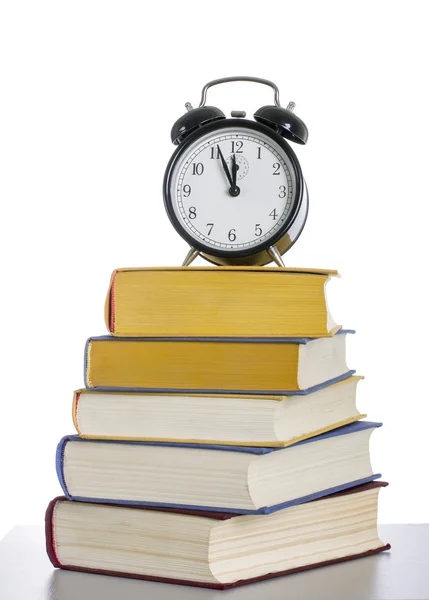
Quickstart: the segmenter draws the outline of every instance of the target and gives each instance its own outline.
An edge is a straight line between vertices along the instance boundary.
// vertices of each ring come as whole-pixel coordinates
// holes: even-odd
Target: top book
[[[325,289],[330,278],[339,274],[332,270],[253,267],[151,267],[143,268],[117,269],[113,272],[107,297],[105,315],[107,328],[112,335],[124,337],[291,337],[330,337],[342,327],[333,321],[327,305]]]

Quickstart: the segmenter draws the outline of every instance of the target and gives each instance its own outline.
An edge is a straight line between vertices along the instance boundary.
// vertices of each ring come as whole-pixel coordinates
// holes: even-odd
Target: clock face
[[[253,127],[231,125],[213,130],[195,139],[178,154],[169,176],[167,194],[176,222],[197,245],[211,250],[232,253],[252,252],[256,247],[269,246],[270,240],[274,239],[285,226],[296,209],[297,197],[297,173],[291,160],[283,147],[271,137]]]

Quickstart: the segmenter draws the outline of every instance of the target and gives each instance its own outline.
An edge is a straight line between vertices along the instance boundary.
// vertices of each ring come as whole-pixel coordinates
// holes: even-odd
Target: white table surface
[[[392,543],[392,550],[377,555],[339,564],[316,569],[223,591],[198,588],[58,570],[53,568],[45,552],[44,531],[42,527],[16,527],[0,541],[0,600],[213,600],[221,597],[227,600],[423,600],[429,600],[429,524],[419,525],[389,525],[379,526],[379,534],[382,541]]]

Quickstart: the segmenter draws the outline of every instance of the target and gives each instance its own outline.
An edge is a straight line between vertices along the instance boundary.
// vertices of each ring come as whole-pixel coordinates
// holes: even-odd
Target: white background
[[[295,147],[310,189],[310,215],[303,235],[284,260],[291,266],[338,268],[343,278],[330,284],[330,305],[337,321],[358,331],[349,344],[348,365],[367,377],[359,388],[359,408],[385,425],[372,436],[373,467],[392,483],[381,495],[380,522],[420,522],[429,520],[426,489],[428,394],[427,336],[428,128],[428,49],[426,2],[328,2],[187,2],[95,1],[11,1],[0,4],[0,121],[1,255],[0,536],[16,524],[41,523],[48,500],[61,492],[54,471],[55,446],[62,435],[73,431],[71,416],[72,391],[83,384],[83,350],[86,337],[105,333],[103,307],[111,271],[120,266],[179,265],[188,249],[172,228],[165,214],[161,192],[164,169],[174,148],[170,141],[170,127],[183,113],[186,100],[198,105],[202,86],[211,79],[238,74],[265,77],[278,83],[282,105],[293,99],[310,132],[308,146]],[[251,115],[261,105],[272,103],[271,89],[253,84],[233,84],[210,89],[208,101],[226,111],[244,109]]]

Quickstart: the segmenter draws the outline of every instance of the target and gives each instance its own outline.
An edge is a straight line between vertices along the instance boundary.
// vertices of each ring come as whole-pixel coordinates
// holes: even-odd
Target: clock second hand
[[[231,176],[228,166],[220,149],[219,145],[217,145],[218,150],[220,158],[222,163],[223,169],[227,177],[230,187],[229,192],[231,196],[237,196],[240,194],[240,190],[236,185],[234,180],[236,175]],[[235,154],[233,159],[235,165]]]

